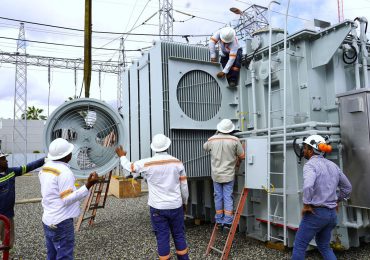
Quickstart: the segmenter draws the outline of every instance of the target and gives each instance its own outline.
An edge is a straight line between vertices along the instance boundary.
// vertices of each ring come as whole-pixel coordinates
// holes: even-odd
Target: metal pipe
[[[368,68],[367,64],[368,52],[366,47],[367,41],[366,33],[366,29],[368,22],[366,18],[365,17],[361,17],[358,19],[360,23],[360,35],[361,53],[362,61],[363,77],[364,83],[363,87],[365,88],[369,87],[368,82]]]
[[[253,111],[253,115],[254,131],[256,131],[258,129],[257,124],[257,116],[256,99],[256,94],[255,90],[256,86],[256,78],[254,65],[254,61],[252,60],[249,66],[250,72],[251,70],[252,95]]]
[[[354,63],[355,82],[355,85],[356,89],[360,89],[361,88],[360,84],[360,80],[359,65],[358,58],[357,58]],[[357,37],[356,26],[353,26],[351,31],[352,37],[353,35],[352,41],[352,45],[355,49],[358,54],[359,52],[359,48],[357,42]]]
[[[343,218],[342,225],[345,227],[355,228],[357,229],[363,226],[362,213],[361,209],[360,208],[356,208],[356,222],[352,221],[354,222],[348,220],[347,210],[345,206],[342,207]],[[349,206],[348,208],[350,208]]]

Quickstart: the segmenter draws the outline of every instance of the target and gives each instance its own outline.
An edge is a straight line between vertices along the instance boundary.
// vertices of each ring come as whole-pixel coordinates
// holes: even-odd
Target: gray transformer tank
[[[247,158],[236,173],[235,204],[243,187],[249,188],[249,194],[238,228],[248,236],[264,241],[277,240],[291,247],[301,218],[300,213],[302,205],[302,172],[304,160],[300,164],[292,146],[294,140],[301,141],[303,137],[313,134],[328,135],[334,151],[326,157],[340,165],[352,182],[354,193],[353,200],[339,204],[338,225],[333,232],[332,240],[337,248],[344,249],[359,245],[360,239],[369,240],[370,234],[367,228],[370,224],[369,214],[370,202],[368,197],[355,191],[370,186],[370,170],[366,163],[368,156],[358,156],[355,163],[365,167],[354,167],[352,162],[357,147],[369,151],[368,76],[366,35],[363,31],[364,20],[346,21],[318,32],[306,29],[287,36],[285,52],[284,45],[284,31],[272,30],[271,60],[269,54],[269,30],[263,30],[255,33],[253,39],[246,42],[247,55],[243,57],[243,66],[240,71],[239,85],[234,88],[229,88],[225,79],[219,79],[215,76],[221,69],[221,65],[210,63],[208,47],[168,42],[157,42],[124,72],[123,115],[126,132],[126,147],[132,161],[151,156],[150,144],[152,135],[163,133],[171,138],[172,142],[169,153],[183,161],[188,177],[190,192],[189,216],[212,222],[214,216],[213,191],[211,176],[210,157],[203,149],[203,143],[215,133],[217,123],[224,118],[230,118],[240,131],[237,135],[246,145]],[[358,113],[362,113],[361,140],[352,134],[349,125],[359,119]],[[365,95],[364,101],[348,101],[348,99],[357,99],[357,95]],[[346,102],[353,102],[342,110]],[[360,23],[360,34],[355,30]],[[269,91],[269,80],[271,76],[271,91]],[[348,112],[349,106],[353,112]]]

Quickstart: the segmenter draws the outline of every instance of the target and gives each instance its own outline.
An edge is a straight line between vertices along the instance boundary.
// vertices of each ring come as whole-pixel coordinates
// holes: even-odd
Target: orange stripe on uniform
[[[216,210],[216,214],[223,214],[224,212],[224,210]]]
[[[165,256],[159,256],[159,260],[166,260],[170,259],[170,254],[169,254]]]
[[[183,250],[176,250],[176,254],[178,255],[182,255],[180,256],[185,255],[188,253],[189,249],[187,248]]]
[[[209,39],[211,40],[215,43],[217,43],[219,41],[212,37]]]
[[[229,54],[229,57],[237,58],[235,57],[238,55],[234,54]]]
[[[56,176],[59,176],[60,175],[60,171],[57,169],[50,167],[43,167],[42,170],[43,173],[48,173],[52,174]]]
[[[228,215],[232,216],[233,215],[233,211],[229,211],[225,210],[225,214]]]
[[[231,67],[231,70],[236,71],[240,71],[240,68],[236,67]]]
[[[186,176],[181,176],[179,177],[180,181],[184,181],[188,179],[187,178]]]
[[[144,167],[155,166],[159,165],[163,165],[177,163],[183,163],[179,160],[175,159],[172,159],[168,160],[161,160],[149,162],[144,164]]]
[[[73,193],[73,189],[71,188],[68,189],[60,193],[60,195],[61,199],[62,199]]]

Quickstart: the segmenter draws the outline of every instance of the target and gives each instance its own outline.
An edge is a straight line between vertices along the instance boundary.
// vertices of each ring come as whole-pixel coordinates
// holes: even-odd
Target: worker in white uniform
[[[188,190],[187,179],[183,163],[176,158],[168,154],[167,151],[171,144],[171,140],[163,134],[158,134],[153,137],[151,148],[155,153],[153,157],[140,160],[132,163],[126,158],[126,151],[121,147],[116,147],[116,152],[120,159],[122,167],[126,170],[132,173],[134,178],[141,176],[147,180],[149,193],[148,202],[150,209],[151,222],[157,241],[158,256],[160,260],[171,259],[170,248],[170,231],[173,238],[176,250],[177,259],[184,260],[189,259],[188,253],[188,249],[185,236],[184,215],[189,195]]]
[[[90,174],[88,178],[87,183],[78,189],[75,186],[75,178],[68,163],[71,159],[74,145],[59,137],[50,143],[47,159],[50,160],[43,166],[39,173],[39,178],[41,185],[42,202],[43,212],[42,220],[43,224],[47,250],[47,260],[62,259],[73,259],[74,241],[74,229],[73,218],[80,216],[80,200],[84,199],[89,193],[89,189],[98,181],[98,176],[95,172]]]

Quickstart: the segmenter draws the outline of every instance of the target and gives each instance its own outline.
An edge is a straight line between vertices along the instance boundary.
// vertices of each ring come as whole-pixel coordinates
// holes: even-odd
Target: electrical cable
[[[351,48],[354,52],[353,56],[348,56],[347,53],[348,51],[347,50],[343,50],[343,53],[342,58],[344,63],[350,65],[348,64],[353,64],[357,59],[358,55],[355,47],[351,45],[350,46]]]

